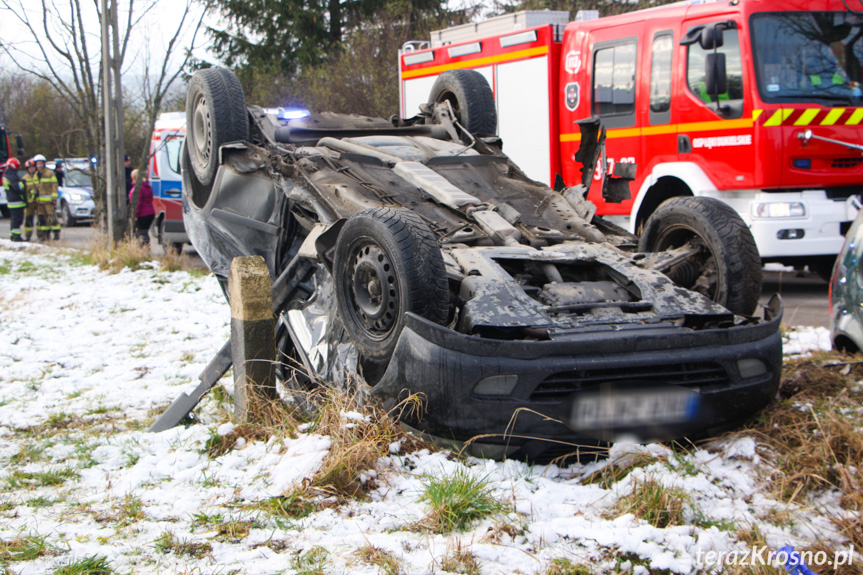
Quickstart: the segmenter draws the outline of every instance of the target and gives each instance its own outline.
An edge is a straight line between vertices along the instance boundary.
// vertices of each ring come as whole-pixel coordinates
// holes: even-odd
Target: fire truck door
[[[679,159],[697,164],[710,178],[717,189],[742,188],[752,185],[755,168],[753,140],[752,103],[741,54],[741,43],[745,38],[739,24],[726,19],[692,21],[685,23],[679,49],[684,73],[678,76],[677,91],[680,110],[677,139]],[[724,63],[725,81],[709,82],[708,73],[715,79],[723,75],[714,72]],[[691,190],[696,194],[701,190]]]

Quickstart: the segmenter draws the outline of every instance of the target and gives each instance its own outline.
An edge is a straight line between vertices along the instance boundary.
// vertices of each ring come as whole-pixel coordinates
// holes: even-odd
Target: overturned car
[[[237,78],[227,69],[207,69],[193,76],[187,99],[187,138],[182,158],[184,222],[194,246],[224,286],[234,256],[263,255],[273,279],[283,382],[289,386],[350,385],[390,406],[412,393],[424,398],[424,412],[404,414],[403,423],[438,438],[471,445],[471,452],[487,456],[550,459],[575,450],[574,445],[597,445],[624,437],[642,440],[700,437],[737,424],[770,402],[777,390],[781,365],[781,302],[775,296],[759,318],[754,316],[760,292],[760,262],[751,234],[735,212],[720,202],[700,197],[669,200],[648,222],[640,239],[596,216],[584,196],[602,152],[603,132],[595,122],[584,123],[581,160],[587,168],[581,185],[551,189],[526,177],[504,154],[495,133],[494,101],[487,83],[472,71],[442,74],[428,103],[415,118],[389,120],[333,114],[304,114],[247,106]],[[618,195],[627,175],[603,174],[601,185]],[[301,365],[307,376],[293,374],[289,365]]]

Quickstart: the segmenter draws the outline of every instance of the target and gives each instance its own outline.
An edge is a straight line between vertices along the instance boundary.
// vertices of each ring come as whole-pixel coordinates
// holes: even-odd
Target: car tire
[[[832,275],[836,261],[836,256],[821,256],[813,259],[812,263],[808,264],[809,270],[813,272],[823,280],[829,283],[832,279]]]
[[[446,71],[438,77],[433,86],[430,94],[429,105],[445,101],[449,101],[460,124],[472,134],[479,136],[493,136],[497,130],[497,119],[496,108],[493,93],[486,79],[477,71],[460,69]]]
[[[347,331],[363,357],[374,360],[385,360],[391,356],[404,324],[404,314],[409,311],[439,324],[445,323],[449,313],[449,288],[443,259],[437,237],[419,216],[407,209],[382,207],[361,211],[347,220],[336,241],[333,267],[336,297],[340,315]]]
[[[691,241],[702,248],[701,254],[670,269],[666,274],[678,285],[699,292],[736,314],[750,315],[755,312],[761,292],[762,280],[762,266],[753,236],[743,220],[730,206],[716,199],[703,197],[679,197],[666,201],[648,219],[639,241],[639,252],[657,252],[679,247]]]
[[[71,214],[68,204],[64,200],[61,204],[59,215],[60,224],[64,227],[74,227],[76,224],[76,220]]]
[[[196,72],[189,84],[186,105],[186,147],[195,177],[202,186],[210,186],[213,182],[218,167],[219,149],[225,143],[248,139],[249,135],[248,113],[242,88],[239,81],[234,73],[224,68],[209,68]]]

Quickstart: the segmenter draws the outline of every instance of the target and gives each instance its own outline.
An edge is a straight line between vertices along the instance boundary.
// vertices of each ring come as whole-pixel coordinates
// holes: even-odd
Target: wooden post
[[[270,276],[264,259],[260,256],[233,258],[228,280],[228,290],[231,312],[231,342],[235,387],[234,392],[235,414],[237,421],[248,421],[255,411],[253,405],[256,399],[272,399],[277,397],[274,377],[276,353],[275,346],[275,331]]]

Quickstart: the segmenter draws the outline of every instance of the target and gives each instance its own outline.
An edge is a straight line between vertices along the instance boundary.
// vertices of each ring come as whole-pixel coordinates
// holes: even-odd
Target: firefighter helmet
[[[32,159],[30,159],[25,162],[25,168],[34,167],[35,167],[35,161]]]
[[[20,169],[20,163],[18,159],[16,158],[10,158],[6,164],[6,168],[17,169],[15,170]]]
[[[35,162],[39,162],[40,161],[45,162],[46,160],[45,156],[41,154],[37,154],[31,159]]]

